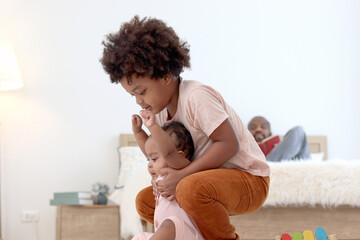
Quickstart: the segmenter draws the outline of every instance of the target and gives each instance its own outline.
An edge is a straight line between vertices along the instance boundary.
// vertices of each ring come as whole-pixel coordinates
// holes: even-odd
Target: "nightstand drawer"
[[[65,205],[59,205],[57,208],[56,231],[56,240],[120,240],[120,224],[119,207],[112,205],[83,205],[79,206]]]

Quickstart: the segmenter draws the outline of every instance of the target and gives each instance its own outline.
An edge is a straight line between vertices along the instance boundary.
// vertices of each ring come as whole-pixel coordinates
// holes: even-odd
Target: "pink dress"
[[[175,240],[202,240],[204,239],[201,234],[197,227],[185,212],[184,210],[180,208],[176,200],[170,201],[163,197],[158,193],[156,197],[156,204],[154,216],[154,220],[155,232],[159,228],[163,221],[167,219],[172,220],[175,226],[176,235]],[[136,235],[132,240],[145,240],[150,239],[153,233],[144,232]],[[157,181],[163,180],[164,176],[159,176],[156,180]]]

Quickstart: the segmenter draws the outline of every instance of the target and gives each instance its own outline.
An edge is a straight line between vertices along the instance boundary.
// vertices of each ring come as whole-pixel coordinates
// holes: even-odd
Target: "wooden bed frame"
[[[336,234],[338,240],[345,239],[350,240],[360,239],[360,230],[358,230],[360,226],[360,208],[344,206],[333,208],[325,208],[321,206],[278,206],[274,207],[266,206],[254,213],[245,215],[230,216],[231,221],[242,240],[273,240],[276,236],[286,232],[291,235],[295,232],[302,232],[306,230],[310,230],[314,232],[317,227],[324,227],[328,234]],[[324,153],[324,160],[327,160],[327,136],[307,136],[310,147],[311,153]],[[137,146],[137,142],[132,134],[120,134],[120,146]],[[143,220],[143,226],[145,232],[153,231],[153,226]]]

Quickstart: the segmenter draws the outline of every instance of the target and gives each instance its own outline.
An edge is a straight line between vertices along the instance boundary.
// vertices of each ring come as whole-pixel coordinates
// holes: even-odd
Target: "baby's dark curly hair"
[[[185,156],[188,160],[193,161],[193,157],[195,149],[193,141],[190,133],[183,124],[179,122],[174,121],[172,122],[167,123],[161,128],[165,131],[171,136],[174,141],[177,150],[182,151],[184,152]]]
[[[119,83],[125,77],[130,84],[130,77],[134,74],[139,77],[149,77],[152,79],[158,79],[170,74],[178,78],[185,67],[190,68],[189,46],[186,41],[181,41],[173,29],[167,26],[163,21],[153,18],[144,18],[140,20],[138,16],[134,16],[130,21],[123,24],[118,32],[106,35],[106,40],[102,42],[104,46],[103,55],[100,61],[104,69],[109,75],[112,83]]]

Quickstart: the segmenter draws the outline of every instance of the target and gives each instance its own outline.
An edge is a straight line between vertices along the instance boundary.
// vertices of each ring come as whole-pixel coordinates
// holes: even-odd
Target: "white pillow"
[[[118,147],[117,151],[119,155],[119,173],[116,185],[115,186],[115,191],[109,196],[109,200],[120,206],[121,230],[121,238],[126,239],[139,233],[142,232],[142,226],[139,215],[136,210],[135,203],[136,196],[141,189],[151,185],[151,177],[147,170],[147,160],[139,147]]]
[[[121,231],[121,239],[128,239],[133,236],[143,231],[141,221],[136,209],[135,201],[138,193],[142,189],[151,185],[151,177],[147,170],[146,166],[142,167],[144,168],[137,169],[131,174],[130,174],[128,179],[126,179],[126,183],[124,187],[117,189],[109,196],[109,200],[113,201],[115,203],[120,206]]]
[[[314,161],[320,162],[323,161],[324,157],[324,153],[322,152],[318,152],[320,153],[311,153],[311,159]]]
[[[122,188],[124,187],[126,182],[138,169],[147,168],[147,160],[146,158],[139,147],[132,147],[128,146],[130,147],[119,147],[117,148],[119,159],[119,174],[118,179],[115,185],[116,190],[117,189]]]

